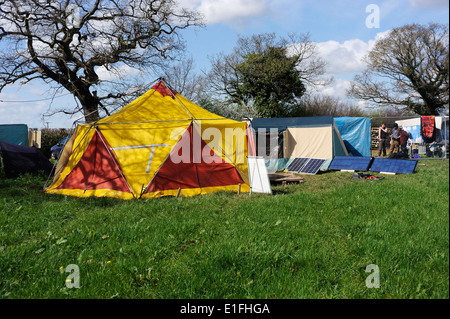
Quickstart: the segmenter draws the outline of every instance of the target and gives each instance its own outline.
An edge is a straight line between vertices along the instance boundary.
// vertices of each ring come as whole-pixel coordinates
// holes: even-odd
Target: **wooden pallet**
[[[269,178],[270,182],[278,183],[279,182],[284,183],[288,182],[292,182],[303,183],[304,181],[303,177],[297,175],[286,173],[276,173],[272,174],[269,174]]]

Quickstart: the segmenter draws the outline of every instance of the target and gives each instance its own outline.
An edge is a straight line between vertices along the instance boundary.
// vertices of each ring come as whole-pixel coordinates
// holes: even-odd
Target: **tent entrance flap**
[[[78,163],[65,179],[56,189],[74,189],[86,191],[89,190],[111,189],[113,190],[128,193],[132,193],[118,165],[114,154],[108,150],[109,146],[100,133],[97,129],[82,157]]]
[[[297,158],[301,157],[308,158],[333,158],[333,151],[332,146],[333,144],[332,127],[330,126],[325,128],[321,127],[293,128],[287,128],[288,146],[286,157],[289,158]]]
[[[189,189],[199,189],[211,187],[218,187],[232,185],[244,184],[244,182],[233,165],[226,162],[207,146],[204,140],[197,136],[197,132],[191,125],[179,141],[157,173],[150,184],[142,194],[147,194],[157,192],[163,192],[168,190]],[[200,149],[194,148],[196,138],[199,142]]]

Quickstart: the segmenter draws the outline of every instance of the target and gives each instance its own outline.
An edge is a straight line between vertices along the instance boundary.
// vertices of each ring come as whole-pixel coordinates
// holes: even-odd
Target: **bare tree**
[[[102,90],[102,80],[99,75],[99,70],[119,72],[128,68],[143,69],[161,66],[164,60],[172,58],[174,53],[183,49],[183,42],[179,31],[188,27],[201,25],[201,17],[195,12],[179,8],[173,0],[46,0],[16,0],[4,1],[0,0],[0,41],[1,45],[0,62],[0,92],[5,86],[18,82],[24,84],[36,79],[41,79],[73,94],[79,106],[68,113],[82,112],[87,122],[99,120],[99,110],[107,111],[108,100],[124,97],[124,91],[113,92],[109,90]]]
[[[348,92],[350,96],[369,101],[381,105],[391,105],[402,106],[421,115],[431,114],[438,115],[444,108],[448,108],[449,98],[449,32],[448,25],[432,24],[426,25],[413,24],[393,29],[387,36],[377,41],[366,59],[368,67],[362,74],[356,76]]]
[[[320,95],[316,94],[312,95],[309,94],[302,97],[298,116],[323,116],[327,115],[338,116],[346,116],[359,117],[365,115],[364,111],[356,104],[352,104],[351,102],[347,101],[343,101],[337,97],[333,97],[326,95]]]
[[[195,67],[193,57],[188,58],[183,60],[179,63],[169,66],[164,69],[164,76],[165,80],[169,83],[172,88],[185,97],[194,102],[197,103],[204,97],[205,77],[195,72],[194,67]]]

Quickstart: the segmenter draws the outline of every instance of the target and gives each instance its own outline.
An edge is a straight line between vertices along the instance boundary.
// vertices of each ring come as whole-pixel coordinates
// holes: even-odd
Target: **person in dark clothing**
[[[384,122],[379,128],[378,133],[379,147],[378,156],[381,156],[381,153],[383,153],[383,156],[386,156],[386,140],[388,135],[388,131]]]
[[[402,127],[399,127],[399,136],[401,151],[406,154],[407,154],[407,142],[410,136],[410,134],[404,130],[403,129]]]

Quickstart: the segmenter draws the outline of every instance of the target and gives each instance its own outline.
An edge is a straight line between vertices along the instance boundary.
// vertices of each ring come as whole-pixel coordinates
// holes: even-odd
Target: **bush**
[[[75,129],[64,129],[66,128],[55,129],[45,128],[47,129],[42,129],[41,134],[41,152],[48,158],[50,158],[51,154],[50,150],[52,146],[56,145],[59,141],[65,137],[72,135],[74,133]]]

